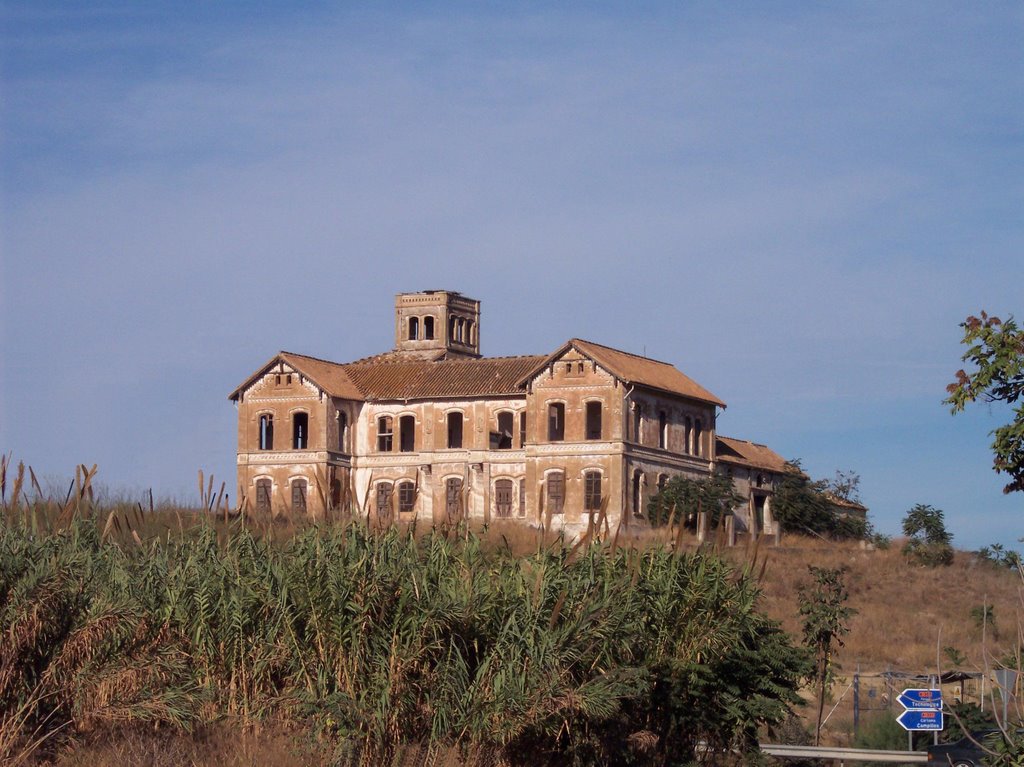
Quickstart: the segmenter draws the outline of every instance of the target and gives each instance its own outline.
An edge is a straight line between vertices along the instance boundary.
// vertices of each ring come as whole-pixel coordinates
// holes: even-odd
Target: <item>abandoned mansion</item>
[[[714,473],[728,475],[746,502],[734,511],[737,530],[772,533],[771,495],[787,466],[781,457],[763,445],[717,435],[716,414],[726,403],[670,364],[583,340],[573,338],[546,356],[486,357],[480,356],[480,302],[449,290],[398,294],[395,303],[395,349],[372,357],[342,364],[288,352],[277,353],[230,394],[238,410],[238,498],[250,513],[323,515],[342,507],[380,518],[442,522],[467,516],[484,522],[504,517],[571,528],[587,523],[588,515],[603,508],[611,525],[645,525],[646,502],[673,476],[706,477]]]

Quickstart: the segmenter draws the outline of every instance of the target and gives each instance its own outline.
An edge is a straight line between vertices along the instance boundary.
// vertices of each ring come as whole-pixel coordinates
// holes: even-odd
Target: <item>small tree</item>
[[[804,640],[813,657],[812,679],[818,690],[818,708],[815,732],[815,745],[819,744],[825,697],[832,680],[832,671],[836,666],[832,658],[836,648],[843,645],[842,637],[849,632],[848,622],[857,612],[845,605],[850,595],[844,583],[845,568],[833,569],[808,566],[813,582],[799,588],[799,612],[803,619],[803,630]]]
[[[698,510],[709,513],[709,521],[712,526],[717,526],[723,516],[730,513],[738,504],[743,503],[745,499],[736,493],[731,479],[725,476],[715,475],[707,478],[694,479],[685,477],[675,477],[668,481],[663,489],[652,498],[648,505],[648,516],[653,526],[660,526],[668,523],[673,515],[676,522],[682,522],[689,526],[694,526]]]
[[[906,513],[902,526],[904,534],[909,538],[903,549],[904,554],[922,564],[928,566],[949,565],[953,562],[952,536],[945,528],[943,511],[926,504],[917,504]]]

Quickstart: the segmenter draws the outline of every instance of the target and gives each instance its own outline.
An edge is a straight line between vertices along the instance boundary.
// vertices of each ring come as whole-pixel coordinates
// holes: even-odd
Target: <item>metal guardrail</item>
[[[772,756],[796,758],[819,758],[853,762],[858,761],[882,763],[907,764],[927,763],[927,753],[911,751],[896,751],[865,749],[787,745],[767,744],[760,744],[761,751]]]

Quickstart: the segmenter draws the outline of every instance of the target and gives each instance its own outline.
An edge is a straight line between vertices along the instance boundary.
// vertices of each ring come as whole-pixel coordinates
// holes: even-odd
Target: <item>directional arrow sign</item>
[[[937,710],[915,709],[908,709],[897,718],[897,722],[906,730],[911,731],[937,731],[943,729],[943,716],[942,712]]]
[[[898,698],[899,703],[906,709],[941,709],[942,705],[942,695],[940,689],[904,689]]]

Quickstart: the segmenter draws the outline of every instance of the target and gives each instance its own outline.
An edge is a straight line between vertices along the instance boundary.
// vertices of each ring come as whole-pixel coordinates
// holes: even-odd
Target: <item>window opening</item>
[[[298,412],[293,414],[293,442],[292,447],[297,450],[306,449],[308,446],[308,413]]]
[[[291,485],[292,493],[292,499],[291,503],[293,513],[306,513],[306,498],[307,484],[306,480],[293,480]]]
[[[563,513],[565,496],[565,486],[564,473],[560,472],[552,472],[547,475],[546,479],[547,511],[551,514],[558,515]]]
[[[511,479],[500,479],[495,482],[495,504],[496,516],[500,518],[507,518],[512,516],[513,506],[513,483]]]
[[[520,412],[519,419],[519,430],[520,448],[525,447],[527,439],[527,417],[525,409],[524,411]]]
[[[265,478],[256,480],[256,511],[262,513],[269,513],[271,510],[271,505],[272,483],[270,479]]]
[[[383,416],[378,419],[378,442],[377,449],[381,452],[390,452],[393,447],[393,420],[391,416]]]
[[[429,316],[424,318],[424,340],[434,340],[434,318]]]
[[[638,516],[642,514],[642,470],[636,469],[633,474],[632,483],[632,501],[633,513]]]
[[[602,403],[595,401],[586,402],[586,440],[600,440],[602,437]]]
[[[519,506],[518,515],[522,517],[526,516],[526,481],[525,478],[519,480]]]
[[[633,415],[633,437],[635,442],[642,443],[642,424],[643,410],[642,406],[638,404],[634,404]]]
[[[456,340],[457,318],[452,315],[449,319],[449,341],[453,342]]]
[[[702,423],[701,419],[696,419],[694,427],[694,454],[698,456],[703,456],[703,442]]]
[[[419,334],[419,319],[416,317],[410,317],[408,323],[408,340],[418,340]]]
[[[403,481],[398,485],[399,493],[399,511],[403,513],[411,512],[415,509],[416,491],[414,483],[410,481]]]
[[[662,409],[659,413],[659,437],[658,448],[667,449],[668,439],[668,422],[667,413]]]
[[[512,449],[513,445],[513,432],[514,414],[511,412],[505,411],[497,414],[497,431],[492,434],[492,448],[502,450]]]
[[[469,320],[466,324],[466,330],[465,339],[467,344],[472,345],[475,343],[475,337],[476,327],[473,321]]]
[[[460,412],[450,412],[447,416],[447,447],[450,449],[458,449],[463,447],[463,414]]]
[[[337,416],[337,447],[340,452],[346,452],[347,444],[347,439],[348,423],[347,414],[343,411],[338,411]]]
[[[686,416],[685,421],[684,446],[684,453],[693,453],[692,442],[693,423],[690,416]]]
[[[601,494],[601,474],[597,471],[589,471],[584,474],[585,486],[585,509],[588,511],[596,511],[600,509],[602,499]]]
[[[273,450],[273,416],[269,414],[264,414],[259,417],[259,450]]]
[[[415,417],[410,415],[401,416],[399,423],[400,427],[400,452],[413,452],[415,449]]]
[[[550,403],[548,407],[548,441],[564,441],[564,431],[565,405],[562,403]]]
[[[292,375],[287,373],[286,378],[286,384],[290,385],[292,382]]]

